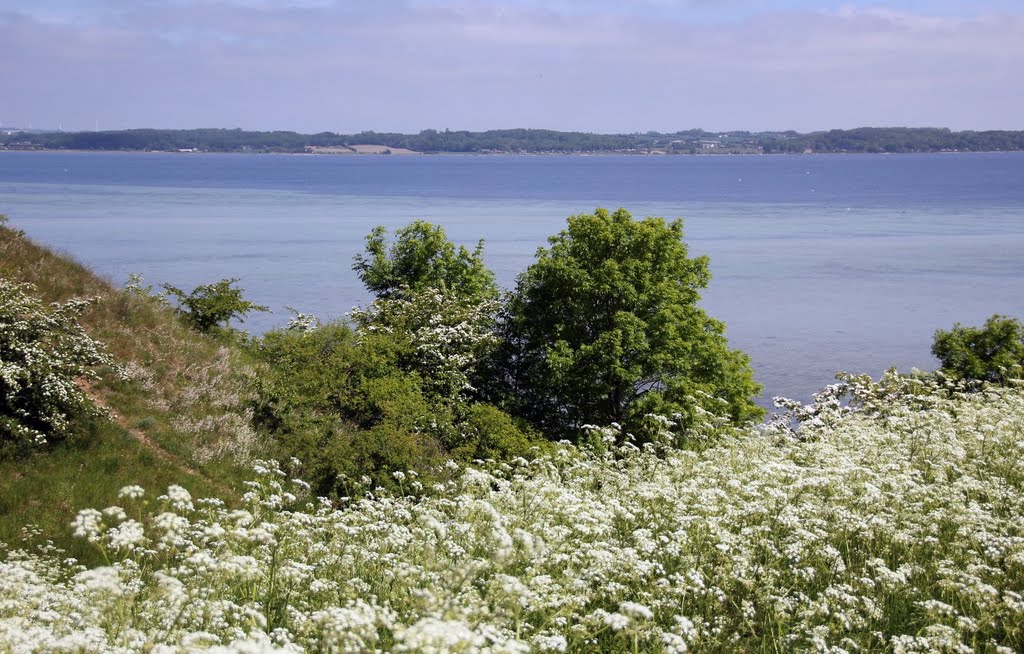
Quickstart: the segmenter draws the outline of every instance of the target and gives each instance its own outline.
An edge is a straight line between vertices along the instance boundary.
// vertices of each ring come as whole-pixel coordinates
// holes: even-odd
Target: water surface
[[[455,241],[471,245],[483,237],[487,262],[507,289],[549,235],[561,229],[568,214],[624,206],[635,214],[684,218],[690,253],[710,255],[713,279],[701,302],[710,314],[726,323],[731,344],[747,352],[767,394],[806,398],[841,369],[878,375],[887,367],[931,369],[937,364],[929,352],[933,332],[958,322],[977,324],[995,312],[1024,317],[1024,154],[647,157],[475,156],[367,157],[0,152],[0,210],[38,241],[67,252],[119,283],[138,272],[150,283],[169,282],[185,288],[227,277],[241,277],[248,299],[274,307],[275,314],[253,316],[244,326],[258,332],[286,322],[285,305],[331,319],[368,300],[350,266],[368,231],[379,223],[393,228],[419,217],[444,225]]]

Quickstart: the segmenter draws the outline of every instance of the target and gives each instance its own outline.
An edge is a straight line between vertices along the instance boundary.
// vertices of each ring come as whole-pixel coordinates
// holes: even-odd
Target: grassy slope
[[[91,391],[116,417],[81,426],[81,437],[23,460],[0,461],[0,542],[16,543],[25,525],[38,525],[41,538],[51,539],[74,556],[91,557],[91,552],[70,538],[69,523],[81,508],[117,504],[117,491],[125,485],[140,484],[154,490],[175,483],[185,486],[195,495],[229,497],[245,470],[244,462],[258,451],[245,412],[251,371],[237,350],[181,326],[170,309],[152,298],[115,288],[76,262],[41,247],[14,230],[0,226],[0,276],[35,285],[35,294],[48,303],[75,297],[95,297],[99,300],[83,315],[82,323],[91,336],[104,342],[129,375],[129,381],[120,381],[110,373]]]

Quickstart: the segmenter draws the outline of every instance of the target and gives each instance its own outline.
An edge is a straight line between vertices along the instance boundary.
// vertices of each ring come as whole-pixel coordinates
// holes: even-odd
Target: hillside
[[[118,489],[128,484],[165,485],[175,482],[198,494],[232,497],[237,491],[232,482],[257,448],[245,409],[253,372],[235,348],[184,328],[169,307],[142,293],[115,287],[67,257],[53,253],[8,227],[0,226],[0,278],[33,285],[29,292],[48,304],[78,297],[97,298],[80,320],[88,334],[105,344],[126,373],[123,380],[111,370],[102,371],[102,380],[86,389],[96,403],[109,409],[111,418],[78,425],[76,437],[22,459],[0,461],[0,542],[16,543],[24,525],[38,525],[40,538],[52,539],[75,555],[95,556],[93,550],[69,538],[68,526],[80,508],[115,503]]]
[[[575,443],[541,441],[495,407],[475,403],[450,442],[429,438],[421,418],[443,419],[415,382],[384,356],[403,344],[399,321],[423,314],[435,321],[445,298],[435,289],[417,297],[384,298],[353,318],[381,328],[369,331],[301,316],[294,326],[250,342],[229,329],[197,332],[137,279],[123,290],[0,224],[0,298],[11,304],[11,280],[47,303],[95,297],[80,319],[89,336],[104,342],[114,358],[83,391],[109,414],[73,422],[70,437],[0,463],[0,653],[47,651],[132,652],[459,652],[463,653],[588,652],[1015,652],[1024,647],[1024,386],[1005,365],[999,385],[950,380],[945,373],[886,374],[880,381],[846,374],[804,406],[792,401],[765,422],[737,421],[695,405],[691,414],[647,414],[647,436],[638,439],[619,424],[583,427]],[[434,382],[466,373],[447,349],[432,348]],[[274,438],[304,458],[306,466],[268,460]],[[988,322],[1024,346],[1024,326],[998,316]],[[378,259],[357,259],[357,269],[369,273],[391,272],[381,248]],[[372,418],[361,423],[345,402],[364,404]],[[415,223],[415,242],[444,232]],[[227,280],[205,288],[239,295]],[[949,338],[970,339],[975,331],[958,326]],[[392,277],[366,274],[372,284],[385,288]],[[449,330],[416,330],[424,338]],[[0,336],[16,333],[8,319]]]

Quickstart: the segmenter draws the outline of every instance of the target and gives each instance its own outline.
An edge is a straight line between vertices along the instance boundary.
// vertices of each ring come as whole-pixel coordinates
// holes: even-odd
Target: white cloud
[[[37,123],[69,123],[65,107],[86,108],[90,114],[117,115],[114,124],[173,126],[213,125],[318,130],[469,128],[528,126],[607,131],[690,128],[820,128],[875,124],[924,124],[969,127],[1024,128],[1017,107],[1024,101],[1016,77],[1024,65],[1024,17],[1018,14],[954,17],[876,9],[772,12],[721,25],[694,25],[676,20],[595,12],[574,14],[517,3],[451,2],[390,2],[370,4],[302,0],[285,6],[265,0],[183,1],[124,5],[115,16],[92,22],[43,23],[22,18],[0,23],[0,39],[16,61],[27,61],[7,81],[14,93],[3,109],[6,119],[14,105]]]

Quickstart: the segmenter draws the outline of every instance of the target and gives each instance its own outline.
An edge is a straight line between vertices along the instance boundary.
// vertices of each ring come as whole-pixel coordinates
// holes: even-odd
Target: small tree
[[[417,293],[428,288],[445,288],[463,298],[492,298],[498,296],[493,274],[485,265],[482,257],[483,241],[471,252],[463,246],[456,247],[447,237],[444,228],[418,219],[395,232],[395,242],[388,244],[386,237],[386,229],[382,226],[375,227],[366,238],[366,253],[355,255],[353,267],[369,291],[381,298],[388,298],[403,292]]]
[[[355,312],[353,316],[361,335],[375,332],[388,335],[400,369],[420,376],[428,396],[450,405],[467,399],[465,392],[473,390],[471,380],[479,361],[493,344],[498,292],[493,274],[484,264],[482,256],[483,241],[472,252],[449,241],[443,228],[418,219],[397,231],[394,242],[388,244],[384,227],[376,227],[367,237],[366,254],[356,255],[353,267],[369,290],[377,296],[368,309]]]
[[[1004,383],[1010,379],[1020,377],[1024,366],[1024,325],[1017,319],[993,314],[982,328],[961,326],[958,322],[951,331],[937,330],[933,341],[932,352],[941,362],[943,371],[959,379]]]
[[[256,311],[269,311],[268,307],[250,302],[242,298],[243,289],[234,287],[239,278],[222,279],[216,283],[198,286],[189,294],[170,284],[163,284],[166,293],[177,301],[179,314],[190,324],[200,331],[206,333],[221,324],[226,327],[232,318],[242,322],[249,313]]]
[[[513,412],[529,420],[550,438],[578,437],[584,425],[619,423],[628,431],[643,432],[644,417],[650,413],[674,417],[681,428],[699,411],[709,411],[739,422],[764,414],[750,399],[760,392],[745,355],[728,347],[723,324],[707,316],[696,304],[710,277],[707,257],[689,258],[680,220],[669,223],[658,217],[635,221],[624,208],[612,213],[600,208],[595,213],[571,216],[566,229],[549,239],[550,248],[539,248],[536,261],[519,278],[502,320],[503,342],[492,374],[504,377],[503,396]]]
[[[45,307],[39,300],[27,293],[31,286],[14,283],[0,276],[0,458],[26,453],[46,443],[66,438],[74,432],[76,416],[100,414],[77,384],[76,379],[96,379],[95,366],[112,365],[113,361],[102,345],[88,336],[76,320],[92,300],[75,299]]]
[[[450,243],[442,228],[420,220],[396,231],[394,243],[387,243],[384,228],[378,227],[368,235],[366,253],[355,257],[354,268],[375,298],[368,308],[353,313],[360,356],[356,379],[343,403],[350,417],[380,435],[389,434],[403,441],[403,435],[425,434],[433,437],[447,455],[459,458],[524,455],[533,442],[514,420],[495,407],[476,403],[478,393],[475,384],[480,362],[487,358],[496,341],[495,326],[499,303],[493,275],[482,262],[482,241],[473,252]]]

